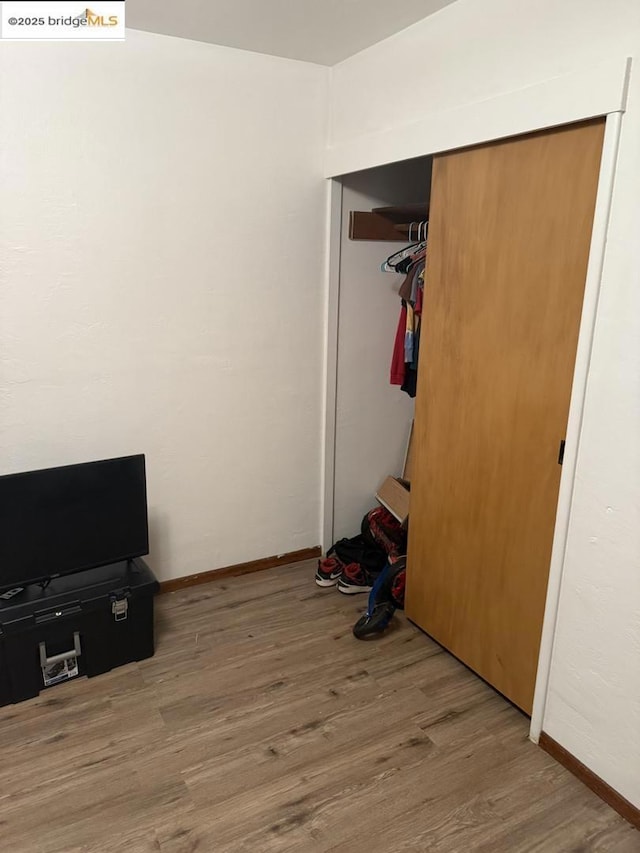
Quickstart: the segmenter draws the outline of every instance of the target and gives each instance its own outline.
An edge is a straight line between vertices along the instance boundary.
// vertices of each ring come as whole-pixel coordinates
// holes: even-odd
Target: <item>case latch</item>
[[[127,590],[126,592],[115,593],[111,595],[112,607],[111,607],[115,622],[124,621],[128,618],[128,598],[130,594]]]

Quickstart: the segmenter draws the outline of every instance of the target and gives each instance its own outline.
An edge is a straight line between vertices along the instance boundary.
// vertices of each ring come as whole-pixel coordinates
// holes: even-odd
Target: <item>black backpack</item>
[[[387,555],[384,550],[367,536],[360,534],[351,538],[344,538],[336,542],[327,553],[327,557],[335,556],[343,566],[353,563],[357,563],[366,571],[374,575],[380,573],[387,561]]]

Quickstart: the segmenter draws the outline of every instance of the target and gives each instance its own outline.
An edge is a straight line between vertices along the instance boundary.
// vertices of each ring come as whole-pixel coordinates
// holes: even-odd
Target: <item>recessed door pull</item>
[[[560,465],[564,464],[563,463],[565,448],[565,441],[564,439],[560,441],[560,444],[558,458],[558,464]]]

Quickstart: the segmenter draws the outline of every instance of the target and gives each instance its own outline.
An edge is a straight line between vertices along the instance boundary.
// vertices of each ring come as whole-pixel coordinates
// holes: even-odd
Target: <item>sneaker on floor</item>
[[[331,587],[337,584],[343,570],[343,565],[336,557],[328,557],[318,561],[318,567],[315,576],[315,581],[318,586],[323,587]]]
[[[338,590],[342,593],[346,594],[369,593],[372,589],[374,578],[357,563],[352,563],[344,567],[338,582]]]

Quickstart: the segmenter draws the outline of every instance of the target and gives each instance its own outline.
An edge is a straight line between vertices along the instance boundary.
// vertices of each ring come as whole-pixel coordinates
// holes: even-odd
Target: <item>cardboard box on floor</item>
[[[410,487],[413,458],[413,423],[412,421],[402,474],[400,478],[387,476],[376,493],[376,499],[383,506],[399,521],[403,524],[407,521],[409,515],[410,495]]]

